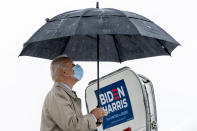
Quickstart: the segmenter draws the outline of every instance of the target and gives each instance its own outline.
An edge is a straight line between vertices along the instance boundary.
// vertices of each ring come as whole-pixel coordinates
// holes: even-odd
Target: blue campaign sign
[[[134,119],[132,108],[130,101],[130,100],[126,86],[124,81],[123,79],[121,80],[106,86],[100,89],[100,95],[99,93],[100,101],[100,105],[108,114],[103,120],[103,129],[106,129],[117,125],[128,121]],[[95,94],[97,97],[97,90],[95,90]]]

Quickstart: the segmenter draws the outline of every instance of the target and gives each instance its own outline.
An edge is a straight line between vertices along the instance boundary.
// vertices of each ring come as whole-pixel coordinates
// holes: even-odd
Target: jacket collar
[[[77,98],[75,91],[73,91],[64,86],[61,82],[55,82],[54,85],[54,87],[59,87],[63,88],[64,91],[72,97],[75,98]]]

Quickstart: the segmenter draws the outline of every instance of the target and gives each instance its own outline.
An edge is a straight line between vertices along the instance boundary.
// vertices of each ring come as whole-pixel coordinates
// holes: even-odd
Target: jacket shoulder
[[[68,94],[60,87],[53,87],[50,91],[47,96],[48,101],[50,102],[54,102],[71,104],[70,102],[70,98]]]

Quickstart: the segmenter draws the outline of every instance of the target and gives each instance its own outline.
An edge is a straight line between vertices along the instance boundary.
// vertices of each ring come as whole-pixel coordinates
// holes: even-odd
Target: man
[[[86,115],[82,115],[81,106],[81,102],[80,98],[77,97],[75,93],[72,89],[75,83],[82,79],[82,75],[83,77],[83,72],[82,68],[78,65],[74,64],[71,59],[65,56],[60,56],[56,58],[51,62],[51,72],[52,78],[55,82],[53,87],[49,92],[46,97],[43,105],[41,123],[41,131],[88,131],[95,130],[97,126],[100,126],[95,122],[102,122],[103,117],[107,115],[105,111],[101,108],[95,108],[95,109],[91,111],[91,113]]]

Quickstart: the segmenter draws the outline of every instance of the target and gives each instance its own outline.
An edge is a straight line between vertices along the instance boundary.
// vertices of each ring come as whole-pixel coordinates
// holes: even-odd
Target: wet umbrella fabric
[[[25,44],[20,56],[31,56],[49,59],[52,59],[62,54],[66,54],[72,59],[76,61],[97,61],[97,52],[96,54],[97,46],[97,35],[99,35],[99,61],[107,61],[122,62],[128,60],[147,57],[163,55],[170,55],[173,50],[179,45],[172,37],[158,26],[148,19],[144,17],[130,12],[117,10],[118,9],[105,8],[101,9],[95,8],[90,8],[86,9],[78,10],[68,12],[58,15],[51,19],[46,19],[47,23],[40,28]]]
[[[25,43],[22,51],[19,56],[30,56],[49,59],[53,59],[60,55],[65,54],[73,60],[76,61],[97,61],[97,76],[99,79],[99,61],[122,62],[128,60],[148,57],[155,56],[166,55],[170,55],[173,50],[180,44],[175,40],[167,33],[153,22],[146,18],[137,14],[126,11],[121,11],[116,9],[108,8],[88,8],[84,9],[71,11],[58,15],[51,19],[46,19],[46,23]],[[98,96],[99,94],[99,80],[98,82]],[[99,96],[98,99],[99,102]]]

